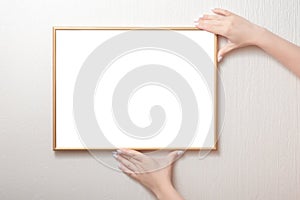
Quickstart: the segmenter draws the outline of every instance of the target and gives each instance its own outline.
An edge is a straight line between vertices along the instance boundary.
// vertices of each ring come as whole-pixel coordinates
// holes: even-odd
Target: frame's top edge
[[[185,27],[167,27],[169,26],[163,27],[146,27],[148,26],[142,27],[138,26],[134,27],[133,26],[127,27],[123,26],[125,27],[107,27],[93,26],[95,27],[87,26],[52,26],[53,30],[193,30],[204,31],[202,30],[201,30],[196,27],[187,26]]]

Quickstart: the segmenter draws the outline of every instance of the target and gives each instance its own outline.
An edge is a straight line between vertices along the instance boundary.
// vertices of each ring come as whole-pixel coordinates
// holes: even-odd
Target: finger
[[[215,20],[200,20],[199,24],[196,24],[195,26],[200,29],[203,30],[216,34],[221,34],[223,32],[223,28],[220,22]]]
[[[181,150],[179,151],[173,151],[169,153],[167,157],[168,157],[169,163],[171,164],[179,159],[184,153],[185,152]]]
[[[131,161],[126,159],[127,158],[122,157],[122,155],[116,155],[114,156],[115,158],[119,163],[123,165],[128,169],[133,172],[138,173],[139,171],[138,167],[132,162]]]
[[[135,173],[122,164],[120,163],[118,166],[119,169],[124,173],[133,178],[136,178],[137,176]]]
[[[206,19],[200,18],[198,23],[200,24],[198,25],[203,25],[207,24],[214,25],[222,25],[222,22],[220,20],[212,19]]]
[[[131,158],[139,161],[143,161],[143,160],[146,156],[142,153],[134,150],[128,149],[118,149],[117,152],[118,154],[123,155],[125,156],[123,157]]]
[[[127,174],[130,174],[135,173],[133,171],[129,169],[124,165],[120,163],[119,162],[118,167],[122,172],[123,172]]]
[[[216,8],[211,10],[216,14],[223,15],[224,16],[228,16],[232,14],[230,11],[223,9],[220,8]]]
[[[223,47],[219,50],[218,55],[218,62],[220,62],[224,56],[230,52],[231,51],[237,48],[238,48],[238,46],[234,44],[229,42],[230,43],[228,43]]]
[[[223,18],[223,16],[217,15],[213,15],[205,14],[201,17],[200,18],[200,19],[209,20],[219,20]]]
[[[126,159],[131,163],[134,164],[135,170],[134,172],[137,173],[143,173],[144,171],[142,161],[137,160],[132,157],[124,155],[125,154],[121,154],[117,155],[123,158]]]
[[[124,154],[118,154],[118,156],[120,156],[126,159],[130,162],[136,165],[137,166],[139,166],[141,162],[141,161],[138,160],[131,156]]]
[[[175,161],[176,162],[184,153],[184,151],[180,150],[176,151],[173,151],[171,152],[165,157],[158,159],[159,163],[161,163],[161,165],[159,169],[164,168],[172,168]]]
[[[194,23],[199,23],[200,20],[220,20],[224,17],[223,16],[217,15],[204,14],[203,16],[198,18],[194,20]]]

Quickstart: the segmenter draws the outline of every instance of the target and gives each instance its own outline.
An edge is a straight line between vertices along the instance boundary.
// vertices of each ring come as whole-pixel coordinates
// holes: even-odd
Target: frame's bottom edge
[[[216,151],[218,150],[216,146],[215,147],[191,148],[158,148],[160,147],[154,148],[129,148],[123,147],[127,149],[132,149],[142,151],[146,151],[161,150],[165,151],[172,150],[176,150],[193,151]],[[87,151],[91,150],[104,151],[111,151],[119,149],[117,148],[59,148],[55,147],[54,149],[53,147],[53,151]]]

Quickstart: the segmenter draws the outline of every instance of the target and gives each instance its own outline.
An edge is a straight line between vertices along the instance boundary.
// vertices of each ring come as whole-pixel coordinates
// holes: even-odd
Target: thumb
[[[229,41],[228,42],[228,43],[220,49],[219,48],[218,55],[218,62],[219,62],[223,59],[226,54],[235,49],[239,46]]]
[[[181,157],[184,153],[184,151],[180,150],[176,151],[173,151],[169,153],[167,157],[168,157],[168,162],[171,164]]]

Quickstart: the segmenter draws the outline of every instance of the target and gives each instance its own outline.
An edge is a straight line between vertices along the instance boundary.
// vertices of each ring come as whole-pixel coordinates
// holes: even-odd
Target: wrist
[[[175,191],[175,189],[171,183],[164,183],[166,184],[162,184],[158,186],[157,187],[152,189],[152,191],[159,200],[162,199],[166,199],[167,196],[174,191]]]
[[[269,32],[267,29],[256,25],[255,32],[255,40],[253,41],[253,45],[257,46],[257,47],[261,48],[263,47],[265,42],[267,41]]]

